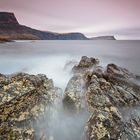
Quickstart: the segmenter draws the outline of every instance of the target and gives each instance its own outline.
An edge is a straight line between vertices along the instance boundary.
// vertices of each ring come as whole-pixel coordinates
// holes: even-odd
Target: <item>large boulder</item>
[[[86,99],[88,104],[88,108],[90,112],[92,115],[91,115],[86,128],[87,140],[113,140],[111,139],[118,140],[138,140],[140,137],[140,124],[139,126],[140,120],[135,118],[131,118],[131,115],[129,120],[123,119],[125,118],[123,114],[119,111],[119,108],[126,107],[135,106],[139,104],[140,102],[139,93],[138,93],[131,89],[132,90],[126,89],[132,87],[127,87],[127,85],[120,85],[114,84],[107,80],[102,78],[99,78],[95,75],[91,75],[91,76],[88,88],[86,94]],[[139,118],[140,116],[136,117]]]
[[[23,73],[18,73],[20,74],[10,75],[0,75],[0,101],[1,99],[0,106],[0,139],[26,139],[31,140],[35,139],[35,135],[36,133],[34,129],[34,125],[36,121],[39,121],[44,114],[47,108],[47,105],[51,104],[56,97],[58,95],[56,94],[58,89],[54,87],[52,80],[48,79],[45,75],[38,74],[40,75],[30,75]]]
[[[106,68],[100,67],[98,59],[93,59],[86,57],[82,57],[81,60],[78,65],[74,66],[72,70],[74,72],[74,76],[72,77],[76,77],[77,73],[80,75],[84,82],[84,94],[87,107],[91,115],[87,124],[86,129],[86,139],[89,140],[138,140],[140,137],[140,121],[139,119],[140,115],[139,115],[135,118],[131,118],[130,112],[129,115],[129,119],[124,119],[126,118],[121,110],[121,108],[128,107],[132,107],[132,108],[139,105],[140,103],[140,86],[136,83],[135,83],[130,79],[134,78],[132,79],[139,77],[134,74],[130,72],[126,69],[121,67],[114,64],[109,64]],[[75,82],[70,83],[74,85],[75,85],[76,79]]]

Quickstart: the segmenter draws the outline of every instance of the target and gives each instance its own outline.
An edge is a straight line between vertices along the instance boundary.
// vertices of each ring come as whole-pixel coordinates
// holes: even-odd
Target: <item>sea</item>
[[[23,72],[32,74],[36,74],[40,73],[45,74],[54,81],[55,85],[64,89],[66,85],[71,76],[70,72],[73,66],[74,65],[79,62],[82,56],[86,56],[98,58],[101,66],[106,67],[108,63],[113,63],[125,68],[134,73],[140,75],[140,41],[124,41],[110,40],[102,41],[96,40],[92,41],[70,41],[58,40],[60,41],[48,40],[39,41],[37,40],[33,41],[29,40],[28,41],[24,40],[19,40],[21,41],[9,42],[0,44],[0,73],[5,74],[10,74],[19,72]],[[67,68],[67,64],[72,64]]]

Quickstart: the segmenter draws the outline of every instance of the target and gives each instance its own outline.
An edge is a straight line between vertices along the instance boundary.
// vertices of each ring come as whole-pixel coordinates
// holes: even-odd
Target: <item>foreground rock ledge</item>
[[[85,99],[85,104],[84,108],[88,110],[91,114],[86,127],[85,128],[86,140],[140,140],[140,116],[138,112],[139,107],[140,103],[140,86],[133,81],[139,80],[139,76],[134,74],[130,72],[126,69],[118,66],[114,64],[108,64],[106,68],[101,67],[99,64],[99,60],[91,57],[83,56],[79,64],[74,66],[72,70],[74,76],[70,80],[65,91],[64,102],[64,106],[68,106],[67,108],[72,107],[77,112],[84,109],[81,107],[83,100],[83,96]],[[129,111],[129,108],[132,108],[133,111]]]
[[[54,87],[52,80],[48,79],[45,75],[31,75],[23,73],[18,74],[6,76],[1,74],[0,77],[0,140],[14,140],[12,139],[21,140],[34,140],[36,135],[34,129],[34,125],[36,121],[39,121],[47,108],[47,105],[52,103],[56,96],[57,91],[58,89]]]
[[[140,117],[139,113],[140,105],[140,88],[139,84],[134,81],[140,81],[140,76],[134,74],[125,69],[114,64],[108,64],[105,68],[101,67],[98,59],[83,56],[80,62],[72,68],[73,76],[69,81],[64,92],[64,96],[60,99],[59,97],[61,90],[60,88],[54,87],[52,80],[48,79],[46,76],[41,74],[37,75],[31,75],[23,73],[20,73],[12,75],[6,75],[0,74],[0,140],[39,140],[46,140],[45,135],[41,133],[37,134],[35,126],[40,124],[40,121],[47,115],[44,115],[49,107],[49,105],[54,103],[55,99],[59,98],[63,104],[64,110],[70,113],[70,115],[79,113],[83,111],[90,113],[90,116],[85,125],[84,140],[140,140]],[[53,136],[50,137],[53,139]]]

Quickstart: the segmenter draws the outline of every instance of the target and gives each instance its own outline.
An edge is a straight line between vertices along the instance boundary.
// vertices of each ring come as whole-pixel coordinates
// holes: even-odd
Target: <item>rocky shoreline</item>
[[[63,94],[62,91],[59,87],[55,87],[52,80],[47,78],[47,76],[42,74],[32,75],[21,73],[10,75],[6,75],[0,74],[0,140],[34,140],[38,139],[43,140],[57,140],[53,136],[49,137],[45,134],[41,132],[36,132],[35,124],[40,124],[40,121],[45,118],[49,108],[58,98],[62,103],[63,109],[70,114],[78,114],[85,111],[89,112],[90,116],[85,125],[83,133],[85,137],[80,140],[140,140],[140,113],[138,113],[140,102],[140,85],[135,82],[136,80],[140,80],[140,76],[134,74],[130,72],[126,69],[118,66],[114,64],[108,64],[106,68],[101,67],[99,60],[91,57],[83,56],[80,61],[79,64],[75,65],[72,69],[73,76],[69,81],[65,90]]]
[[[116,40],[114,36],[102,36],[90,38],[87,37],[83,34],[79,32],[67,33],[59,33],[48,31],[43,31],[31,28],[27,26],[21,25],[18,21],[14,13],[8,12],[0,12],[0,40],[4,40],[3,39],[6,41],[7,40]]]
[[[0,38],[0,43],[10,42],[14,42],[13,41],[5,38]]]

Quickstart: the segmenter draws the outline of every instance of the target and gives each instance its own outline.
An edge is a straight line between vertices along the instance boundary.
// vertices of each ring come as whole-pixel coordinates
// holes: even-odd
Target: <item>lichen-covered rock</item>
[[[6,76],[4,75],[0,75],[0,127],[0,139],[6,139],[10,140],[15,139],[26,139],[31,140],[35,139],[34,123],[39,120],[42,115],[44,114],[48,104],[52,103],[53,101],[57,96],[57,93],[56,95],[58,89],[54,87],[52,80],[48,79],[45,75],[38,74],[40,75],[30,75],[23,73],[18,73],[18,74]]]
[[[92,57],[90,58],[86,56],[83,56],[80,61],[78,65],[74,66],[72,70],[74,73],[79,72],[85,72],[86,70],[90,70],[91,69],[99,63],[99,60]]]
[[[55,139],[52,132],[48,133],[45,131],[46,123],[44,123],[47,116],[51,120],[56,115],[53,107],[55,106],[55,110],[59,109],[62,111],[58,113],[64,113],[71,117],[76,114],[78,117],[82,117],[80,115],[85,113],[90,114],[89,119],[85,128],[85,140],[140,140],[140,115],[139,111],[140,101],[140,85],[133,81],[140,79],[139,78],[140,76],[134,74],[130,72],[126,69],[120,67],[114,64],[109,64],[105,69],[99,65],[99,60],[91,57],[91,58],[84,56],[78,65],[74,66],[72,70],[73,74],[72,78],[69,81],[63,95],[61,94],[62,90],[59,88],[53,86],[53,81],[49,79],[44,75],[40,74],[36,75],[31,75],[23,73],[20,73],[12,75],[6,75],[0,74],[0,140],[11,140],[15,139],[20,140],[32,140],[39,139],[43,140],[48,139]],[[53,117],[48,115],[53,114]],[[49,113],[44,115],[45,112]],[[59,115],[63,117],[63,114]],[[39,125],[39,128],[35,127]],[[49,130],[52,126],[50,125]],[[56,107],[61,107],[61,109]]]
[[[109,64],[108,63],[106,72],[110,75],[111,75],[122,78],[130,78],[134,77],[134,74],[130,72],[126,69],[118,66],[114,64]]]
[[[122,117],[123,117],[116,107],[111,106],[111,107],[106,108],[102,109],[95,109],[94,113],[91,116],[88,122],[87,131],[87,140],[139,140],[140,138],[140,126],[138,121],[134,120],[130,122],[124,122],[122,121]]]
[[[86,95],[87,101],[89,106],[89,110],[92,114],[88,123],[88,139],[91,140],[113,140],[111,139],[118,140],[136,140],[140,139],[140,125],[138,125],[140,122],[139,120],[136,120],[124,122],[123,119],[123,115],[118,111],[117,107],[131,106],[135,106],[140,103],[140,97],[139,99],[140,89],[139,85],[138,87],[137,85],[137,90],[135,90],[134,84],[127,84],[122,82],[117,82],[113,81],[108,78],[105,78],[109,75],[113,75],[114,79],[118,79],[118,71],[117,74],[112,73],[112,71],[103,72],[104,78],[96,77],[99,75],[94,75],[95,73],[94,71],[92,76],[91,74],[90,79]],[[126,71],[126,73],[121,75],[127,75],[121,77],[121,81],[123,80],[129,82],[126,79],[128,75],[128,71]]]
[[[84,96],[84,90],[85,86],[82,75],[76,74],[78,75],[73,76],[68,83],[67,87],[66,88],[64,93],[63,104],[64,108],[68,110],[69,111],[79,112],[82,107],[82,104],[81,104],[83,96]]]
[[[120,108],[125,107],[134,107],[140,104],[140,86],[136,83],[135,83],[130,79],[136,79],[138,76],[135,75],[124,68],[122,68],[114,64],[111,64],[107,65],[107,68],[102,68],[95,60],[93,64],[91,60],[91,58],[86,57],[82,57],[82,58],[79,64],[75,66],[72,70],[74,72],[74,76],[72,77],[76,77],[76,73],[80,74],[83,79],[85,87],[84,93],[88,109],[91,114],[86,128],[87,140],[136,140],[140,139],[140,121],[139,119],[140,115],[136,118],[132,118],[131,116],[126,120],[123,113],[120,110]],[[71,84],[75,85],[75,81]],[[73,89],[72,85],[71,88]],[[98,59],[93,59],[96,60]]]

